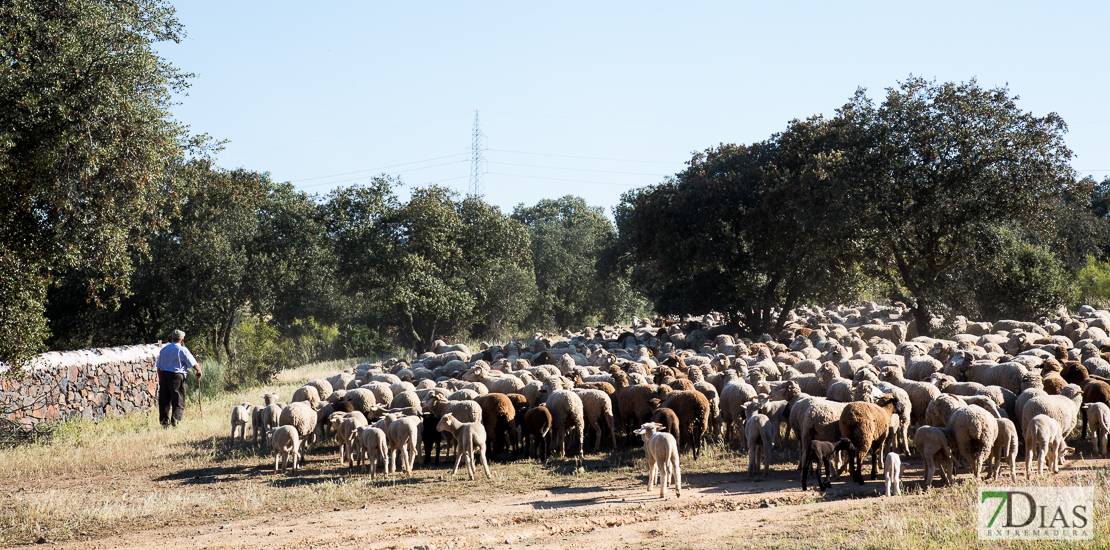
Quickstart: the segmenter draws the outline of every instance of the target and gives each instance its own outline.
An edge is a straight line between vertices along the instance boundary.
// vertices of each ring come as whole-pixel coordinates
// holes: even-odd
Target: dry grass
[[[124,532],[202,522],[228,521],[277,513],[298,514],[372,503],[376,506],[400,500],[424,502],[479,493],[483,495],[509,495],[556,488],[626,488],[643,486],[645,466],[641,450],[629,450],[589,455],[584,460],[554,459],[544,466],[532,461],[492,464],[495,480],[466,481],[464,476],[452,479],[446,460],[437,468],[418,468],[410,479],[397,476],[374,481],[339,466],[337,447],[331,442],[309,455],[309,461],[296,476],[275,476],[272,458],[251,445],[229,444],[229,410],[241,401],[259,402],[261,393],[275,390],[285,399],[305,380],[329,376],[358,362],[348,361],[311,365],[283,374],[275,385],[225,395],[203,403],[203,413],[192,403],[181,426],[166,431],[158,425],[156,412],[64,426],[52,443],[0,450],[0,546],[31,545],[39,536],[51,541],[98,539]],[[903,499],[865,499],[846,511],[817,511],[789,529],[756,533],[729,543],[727,547],[820,548],[1110,548],[1106,524],[1110,472],[1103,470],[1076,470],[1068,479],[1046,478],[1034,482],[1096,485],[1096,540],[1088,544],[1024,543],[988,543],[977,541],[971,515],[976,485],[965,483],[924,494],[914,490]],[[722,480],[745,480],[746,460],[726,444],[709,444],[696,464],[684,453],[684,476],[688,485],[708,487]],[[754,491],[789,477],[795,463],[794,442],[788,441],[786,450],[775,450],[772,481],[751,480]],[[845,491],[829,498],[855,498],[860,495]],[[664,530],[659,541],[669,539]]]

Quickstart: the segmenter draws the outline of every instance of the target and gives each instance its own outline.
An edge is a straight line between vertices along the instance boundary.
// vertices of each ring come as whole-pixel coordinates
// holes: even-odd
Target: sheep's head
[[[447,431],[453,427],[459,424],[459,421],[454,417],[452,413],[445,413],[440,419],[436,427],[437,431]]]
[[[841,437],[843,438],[839,438],[833,450],[836,451],[846,451],[850,453],[858,452],[854,444],[849,439]]]
[[[776,401],[784,400],[789,402],[792,401],[801,394],[800,385],[795,381],[786,381],[775,386],[771,389],[770,398]]]
[[[1060,390],[1060,395],[1072,400],[1077,403],[1081,403],[1082,397],[1082,389],[1077,384],[1069,384]]]
[[[656,434],[665,431],[665,427],[659,423],[650,422],[642,424],[641,428],[634,430],[634,433],[641,436],[646,441]]]

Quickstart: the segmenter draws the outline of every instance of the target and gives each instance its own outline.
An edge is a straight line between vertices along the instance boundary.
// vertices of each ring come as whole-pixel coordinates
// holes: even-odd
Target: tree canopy
[[[0,6],[0,189],[0,309],[0,361],[20,361],[39,349],[47,331],[43,315],[47,284],[65,270],[79,269],[88,275],[82,280],[90,297],[97,301],[108,288],[125,293],[133,266],[128,248],[144,243],[135,228],[152,227],[165,222],[163,205],[178,193],[167,173],[173,160],[182,157],[188,141],[185,129],[170,117],[171,93],[183,90],[189,77],[156,55],[151,44],[160,41],[179,41],[185,34],[170,5],[160,0],[116,1],[55,0],[40,2],[13,0]]]

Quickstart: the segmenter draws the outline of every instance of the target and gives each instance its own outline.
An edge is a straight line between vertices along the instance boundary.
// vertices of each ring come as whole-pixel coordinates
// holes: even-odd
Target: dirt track
[[[818,493],[801,491],[796,481],[746,482],[741,474],[730,476],[691,476],[681,498],[669,494],[665,502],[641,484],[611,488],[595,487],[548,490],[488,499],[448,499],[376,509],[373,502],[354,509],[337,509],[302,515],[275,514],[238,521],[144,531],[111,539],[57,545],[61,548],[142,548],[165,545],[175,548],[437,548],[621,548],[647,544],[653,546],[672,541],[695,547],[717,547],[756,535],[773,536],[787,533],[816,509],[826,512],[861,506],[869,500],[847,499],[825,502],[812,502]],[[871,493],[882,488],[880,481],[869,482],[857,491]],[[460,480],[440,483],[468,483]]]

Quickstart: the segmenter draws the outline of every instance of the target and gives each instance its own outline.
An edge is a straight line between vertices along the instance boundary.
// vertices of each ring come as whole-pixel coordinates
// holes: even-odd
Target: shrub
[[[364,325],[347,325],[338,333],[338,341],[344,357],[367,357],[383,355],[391,351],[392,345],[376,331]]]
[[[224,377],[225,385],[230,389],[253,383],[268,384],[279,371],[296,366],[292,358],[291,346],[287,340],[283,338],[278,330],[267,323],[255,317],[248,316],[241,321],[233,331],[232,340],[234,344],[235,356],[227,370]]]
[[[1082,303],[1100,307],[1107,307],[1110,303],[1110,262],[1097,260],[1092,256],[1088,256],[1086,266],[1078,272],[1078,297]]]

